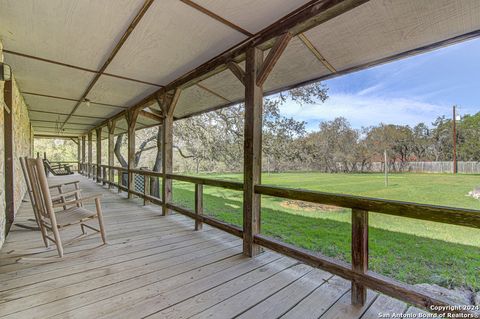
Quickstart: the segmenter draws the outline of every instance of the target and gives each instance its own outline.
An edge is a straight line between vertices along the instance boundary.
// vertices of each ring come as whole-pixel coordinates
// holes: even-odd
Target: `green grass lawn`
[[[372,213],[370,217],[370,269],[383,274],[411,284],[422,283],[434,283],[447,287],[466,287],[480,291],[480,231],[476,229]],[[264,184],[390,199],[449,206],[480,209],[480,201],[465,195],[475,187],[480,184],[480,175],[414,174],[391,174],[389,178],[389,186],[385,188],[383,174],[331,174],[308,172],[300,173],[263,174],[262,179]],[[349,262],[351,237],[350,218],[350,211],[345,209],[325,209],[321,207],[264,196],[262,200],[261,229],[264,234],[301,247]],[[204,189],[205,213],[230,223],[238,225],[242,225],[242,193],[219,188],[205,186]],[[174,202],[186,207],[193,208],[194,198],[194,184],[174,181]],[[214,174],[206,177],[242,181],[242,174]]]

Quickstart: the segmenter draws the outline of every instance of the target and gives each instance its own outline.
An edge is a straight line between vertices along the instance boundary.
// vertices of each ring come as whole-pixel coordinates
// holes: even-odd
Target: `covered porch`
[[[39,233],[14,227],[8,237],[0,255],[0,275],[2,282],[0,294],[0,318],[235,318],[378,318],[379,313],[419,313],[423,311],[400,301],[369,289],[364,306],[352,305],[350,281],[267,249],[253,260],[242,255],[242,240],[238,237],[205,224],[202,231],[194,231],[195,223],[192,219],[176,213],[162,216],[160,207],[153,205],[144,206],[141,200],[128,200],[124,194],[75,174],[71,177],[51,178],[52,184],[79,179],[86,195],[102,192],[105,223],[108,230],[108,245],[101,246],[96,233],[67,247],[64,260],[49,262],[17,262],[23,250],[43,247]],[[17,217],[20,223],[32,218],[30,203],[23,203]],[[34,256],[42,258],[58,258],[54,249]],[[74,237],[80,233],[79,228],[65,232],[65,237]]]
[[[37,6],[25,1],[7,1],[0,5],[4,61],[10,64],[14,77],[4,81],[3,151],[5,195],[0,192],[7,236],[0,254],[0,315],[9,318],[142,318],[146,317],[291,318],[377,318],[382,314],[409,314],[430,312],[478,317],[472,309],[456,306],[449,297],[436,295],[369,270],[369,216],[373,213],[480,229],[480,211],[273,186],[262,183],[262,139],[263,97],[479,37],[480,33],[480,2],[472,0],[444,1],[317,0],[237,1],[231,6],[210,1],[143,1],[97,1],[45,2]],[[108,244],[101,247],[95,235],[67,246],[64,259],[55,258],[55,250],[34,254],[44,260],[34,261],[22,252],[42,247],[39,233],[16,228],[14,224],[33,218],[29,202],[22,202],[26,189],[17,163],[20,156],[33,156],[33,137],[76,140],[78,174],[50,179],[51,183],[80,178],[83,194],[102,192]],[[181,175],[174,172],[174,127],[176,121],[244,102],[243,127],[243,182]],[[339,261],[267,236],[261,232],[262,196],[340,207],[352,214],[348,225],[351,238],[350,262]],[[204,187],[216,187],[242,193],[241,225],[233,225],[204,213]],[[152,127],[159,127],[158,146],[161,166],[155,170],[142,170],[135,166],[138,130]],[[176,180],[193,186],[194,207],[187,208],[174,201],[173,185]],[[121,134],[127,138],[125,165],[115,164],[115,138]],[[23,105],[25,113],[16,117],[18,105]],[[67,229],[65,236],[75,237],[75,233]]]

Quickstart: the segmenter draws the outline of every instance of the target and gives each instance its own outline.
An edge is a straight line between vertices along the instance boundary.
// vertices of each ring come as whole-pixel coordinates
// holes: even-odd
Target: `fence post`
[[[357,209],[352,209],[352,237],[351,242],[352,266],[352,270],[359,273],[366,273],[368,270],[368,211]],[[360,305],[362,306],[366,303],[367,291],[366,287],[353,281],[352,280],[351,295],[351,301],[353,305]]]
[[[203,185],[201,184],[195,184],[195,213],[198,217],[203,215]],[[201,230],[203,226],[203,222],[197,219],[195,221],[195,229],[196,231]]]
[[[101,168],[102,160],[102,128],[97,128],[96,131],[96,165],[97,163],[96,172],[96,181],[98,184],[101,180],[101,179],[102,170],[101,172],[102,166]]]
[[[144,206],[149,204],[149,200],[145,197],[148,195],[150,195],[150,176],[146,175],[144,175],[143,182],[143,191],[144,189],[143,195],[144,193],[143,204]]]
[[[140,110],[132,110],[126,113],[126,118],[128,125],[128,167],[128,186],[127,184],[128,192],[128,199],[133,197],[132,191],[136,190],[135,189],[134,173],[131,170],[135,168],[135,133],[136,123],[138,116]]]
[[[110,168],[114,165],[114,134],[116,125],[115,121],[109,120],[107,126],[108,124],[108,156],[109,174],[109,179],[110,183],[114,182],[114,170]],[[111,188],[112,184],[109,184],[109,188]]]
[[[165,116],[161,127],[162,131],[162,205],[162,215],[167,216],[170,211],[167,206],[170,201],[171,201],[173,188],[172,181],[167,175],[173,173],[173,129],[174,111],[180,96],[181,90],[176,88],[174,91],[170,93],[166,92],[163,96],[163,102],[161,102],[161,106],[163,113]]]
[[[105,166],[103,166],[102,169],[102,185],[106,185],[106,172],[107,170]]]
[[[93,157],[92,146],[93,148],[92,141],[92,132],[91,130],[88,134],[88,143],[87,148],[88,154],[87,152],[88,158],[88,178],[90,178],[92,174],[92,165]]]
[[[117,185],[118,193],[121,193],[121,189],[122,177],[123,172],[121,170],[117,170]]]
[[[115,173],[113,169],[110,167],[108,168],[109,176],[109,189],[113,187],[112,183],[113,183],[115,178],[113,177],[115,176],[114,173]]]
[[[261,196],[255,193],[254,188],[256,184],[261,184],[262,124],[263,100],[263,87],[257,84],[257,75],[263,63],[263,51],[254,47],[247,49],[246,56],[245,85],[245,98],[244,151],[244,179],[243,202],[243,254],[252,258],[261,252],[261,247],[254,243],[254,236],[260,232],[260,226]]]

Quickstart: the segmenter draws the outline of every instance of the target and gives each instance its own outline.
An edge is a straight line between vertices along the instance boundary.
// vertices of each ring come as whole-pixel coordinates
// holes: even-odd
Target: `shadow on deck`
[[[39,232],[24,230],[14,226],[0,254],[0,317],[5,318],[242,318],[378,318],[380,313],[417,313],[422,311],[397,300],[369,291],[367,304],[363,307],[352,306],[350,302],[350,282],[268,250],[254,259],[243,257],[241,239],[206,225],[202,231],[193,231],[194,221],[177,213],[162,218],[158,205],[142,206],[138,200],[130,200],[81,176],[75,176],[52,179],[52,183],[78,179],[85,194],[101,192],[109,245],[102,246],[99,234],[94,234],[65,248],[65,258],[59,261],[55,251],[36,253],[35,257],[51,257],[48,262],[17,262],[21,250],[43,247]],[[16,220],[21,222],[33,217],[30,203],[23,202]],[[80,228],[72,227],[61,233],[63,238],[68,239],[80,234]]]

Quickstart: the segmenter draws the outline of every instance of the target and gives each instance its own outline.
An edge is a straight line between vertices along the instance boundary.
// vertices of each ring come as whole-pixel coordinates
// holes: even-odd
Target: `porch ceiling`
[[[57,133],[63,124],[65,135],[79,135],[141,101],[146,97],[236,45],[246,40],[308,2],[304,0],[274,0],[268,1],[248,0],[224,1],[202,0],[171,0],[154,1],[134,0],[53,0],[47,1],[9,0],[0,2],[0,36],[3,42],[5,59],[11,66],[29,107],[35,133]],[[292,40],[264,85],[265,91],[271,93],[310,81],[338,75],[474,37],[480,34],[480,2],[476,0],[446,0],[428,1],[406,0],[370,0],[308,30],[303,30]],[[184,87],[175,111],[175,117],[180,118],[243,100],[243,87],[230,71],[223,68],[217,68],[204,76],[201,81],[190,81]],[[139,116],[139,127],[152,126],[156,121],[147,116]],[[91,101],[90,107],[81,101],[85,98]],[[241,66],[243,55],[235,57]],[[343,5],[341,1],[325,0]],[[268,51],[269,43],[262,47]]]

